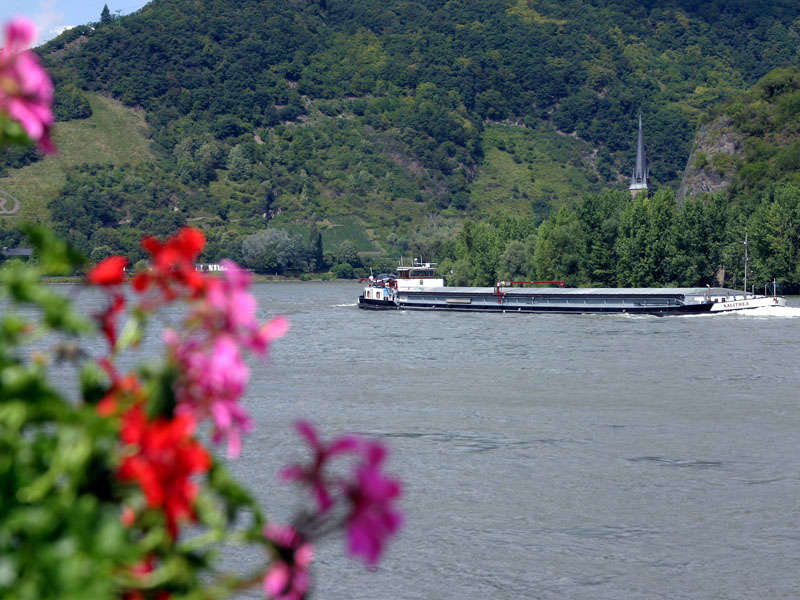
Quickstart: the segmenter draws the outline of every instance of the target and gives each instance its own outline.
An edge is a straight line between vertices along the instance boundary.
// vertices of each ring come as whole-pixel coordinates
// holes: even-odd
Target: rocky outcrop
[[[726,116],[721,116],[709,123],[701,126],[696,136],[692,151],[689,157],[677,198],[679,205],[683,204],[685,199],[699,194],[717,192],[726,189],[732,182],[742,150],[742,137],[734,129],[732,119]]]

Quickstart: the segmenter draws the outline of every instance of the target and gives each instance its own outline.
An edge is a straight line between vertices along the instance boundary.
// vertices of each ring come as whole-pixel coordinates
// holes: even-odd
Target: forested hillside
[[[500,215],[482,222],[467,222],[463,229],[432,238],[433,247],[417,246],[442,259],[441,268],[451,274],[451,283],[466,285],[490,285],[501,279],[564,279],[570,284],[618,287],[714,285],[722,281],[735,288],[744,285],[745,239],[748,243],[747,282],[759,292],[776,280],[782,293],[800,293],[800,68],[788,68],[771,71],[746,92],[711,110],[704,120],[716,124],[704,147],[716,148],[716,152],[694,151],[692,168],[705,173],[708,178],[719,177],[729,181],[726,188],[713,194],[690,194],[678,203],[671,188],[662,188],[650,197],[639,195],[633,201],[626,191],[610,191],[586,195],[576,207],[564,207],[537,227],[531,218]]]
[[[145,113],[154,157],[145,163],[101,160],[68,168],[63,187],[51,197],[49,217],[95,258],[111,250],[139,258],[133,240],[142,233],[158,233],[188,220],[203,227],[211,240],[206,258],[233,255],[241,260],[244,240],[262,230],[280,228],[285,234],[271,234],[272,255],[253,259],[266,268],[307,270],[343,260],[340,231],[351,229],[351,243],[366,261],[371,254],[395,256],[457,234],[465,217],[478,222],[504,210],[537,225],[554,222],[561,207],[578,210],[585,194],[625,189],[633,161],[636,114],[643,111],[653,186],[678,188],[696,128],[708,109],[745,91],[773,69],[799,64],[800,4],[792,0],[772,0],[759,3],[735,0],[645,2],[630,0],[317,0],[155,0],[134,15],[70,30],[38,50],[57,82],[58,117],[74,124],[90,116],[94,93],[108,96]],[[24,172],[35,155],[6,157],[6,170]]]

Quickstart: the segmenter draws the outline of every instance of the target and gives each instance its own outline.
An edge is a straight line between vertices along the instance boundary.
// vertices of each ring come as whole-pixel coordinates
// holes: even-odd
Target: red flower
[[[122,312],[125,306],[125,298],[120,292],[112,296],[108,305],[104,312],[96,313],[93,316],[98,323],[111,348],[115,346],[117,338],[116,320],[118,315]]]
[[[124,279],[124,270],[128,263],[127,258],[115,255],[105,259],[98,264],[88,273],[87,278],[89,282],[94,285],[107,286],[117,285],[122,283]]]
[[[111,387],[104,397],[98,403],[96,409],[100,416],[109,417],[116,415],[127,407],[142,402],[146,399],[141,383],[134,374],[119,375],[107,359],[102,359],[99,364],[107,373],[111,379],[112,383]]]
[[[198,297],[205,288],[205,279],[195,268],[194,263],[204,247],[205,239],[201,231],[191,227],[183,227],[163,244],[153,237],[148,236],[142,239],[142,248],[151,255],[152,270],[137,274],[132,283],[135,290],[140,293],[147,291],[152,285],[159,287],[165,300],[170,301],[178,297],[182,286],[189,290],[191,297]]]
[[[124,458],[118,472],[121,481],[136,481],[143,491],[149,507],[164,510],[168,529],[173,539],[177,536],[177,521],[187,518],[194,518],[192,505],[197,493],[197,486],[190,480],[193,475],[207,472],[211,465],[210,457],[205,448],[192,437],[195,425],[194,419],[188,414],[180,415],[171,420],[159,418],[150,422],[140,405],[136,405],[123,416],[121,439],[130,447],[131,453]]]

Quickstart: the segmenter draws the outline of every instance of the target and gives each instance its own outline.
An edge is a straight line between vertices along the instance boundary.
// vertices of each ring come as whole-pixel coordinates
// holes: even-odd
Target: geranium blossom
[[[401,495],[401,487],[397,480],[385,474],[382,469],[388,452],[382,444],[351,436],[340,436],[327,445],[320,441],[315,429],[308,422],[297,422],[296,429],[311,447],[314,457],[310,464],[293,464],[284,469],[281,474],[283,479],[303,483],[311,488],[316,500],[320,514],[326,514],[336,502],[335,495],[339,492],[349,505],[346,514],[347,544],[348,552],[354,556],[361,556],[370,567],[377,563],[389,540],[399,529],[402,524],[402,516],[395,504]],[[327,473],[332,457],[352,453],[358,457],[351,478],[346,479]]]
[[[264,529],[264,535],[272,544],[276,557],[268,569],[263,580],[263,587],[265,595],[274,600],[302,600],[309,590],[310,584],[309,568],[313,555],[313,546],[304,540],[292,526],[277,525],[269,522]]]
[[[27,49],[36,37],[36,27],[25,18],[18,18],[7,24],[5,32],[5,45],[0,51],[0,111],[5,113],[20,123],[30,139],[36,142],[43,151],[52,153],[55,149],[50,139],[50,130],[54,120],[52,111],[53,95],[53,86],[49,77],[40,64],[38,58]]]
[[[124,270],[128,263],[127,257],[119,256],[112,256],[105,259],[92,268],[87,275],[87,281],[94,285],[110,288],[120,285],[124,280]],[[94,318],[99,324],[111,348],[115,346],[117,338],[117,332],[116,323],[118,315],[122,312],[125,306],[125,299],[123,294],[119,292],[109,293],[110,297],[108,305],[104,311],[93,314]]]
[[[209,417],[213,419],[215,427],[213,440],[218,443],[224,437],[228,442],[228,454],[231,458],[238,456],[241,450],[241,434],[251,432],[252,424],[246,412],[241,408],[239,401],[245,391],[249,376],[249,369],[242,359],[238,344],[228,335],[220,335],[208,345],[195,338],[182,342],[173,331],[165,334],[165,340],[171,349],[174,358],[180,366],[180,374],[176,383],[177,411],[192,415],[199,420]]]
[[[112,286],[121,284],[124,280],[125,274],[125,268],[128,264],[128,260],[123,256],[114,255],[105,259],[92,268],[87,275],[87,279],[91,284],[101,286]]]
[[[111,386],[105,395],[98,403],[96,409],[101,416],[110,417],[118,414],[129,407],[146,402],[146,395],[141,383],[135,375],[130,373],[123,375],[119,374],[111,362],[104,358],[97,363],[105,371],[111,380]]]
[[[196,270],[194,263],[201,253],[205,243],[205,237],[200,230],[190,227],[183,227],[173,236],[163,243],[150,236],[143,237],[141,244],[151,257],[151,269],[137,274],[132,281],[133,289],[142,294],[153,286],[161,290],[164,301],[171,301],[179,297],[186,289],[190,297],[199,297],[203,291],[206,281],[202,274]]]
[[[315,429],[311,424],[305,421],[298,421],[295,426],[298,433],[305,439],[313,454],[313,460],[309,465],[297,464],[290,465],[282,471],[281,476],[284,480],[304,483],[310,486],[314,495],[320,512],[327,512],[333,504],[331,489],[336,483],[329,478],[326,469],[330,459],[338,455],[355,452],[359,447],[359,440],[353,436],[342,436],[333,440],[329,445],[321,442]]]
[[[144,591],[138,590],[130,590],[122,593],[122,600],[148,600],[149,597],[153,600],[170,600],[171,594],[164,590],[159,590],[153,593],[145,595]],[[143,580],[145,576],[153,572],[155,566],[153,557],[149,556],[142,561],[131,568],[132,575]]]
[[[235,339],[238,343],[252,351],[262,354],[267,350],[269,343],[285,334],[290,326],[284,317],[276,317],[264,326],[260,326],[255,316],[256,302],[249,290],[252,276],[230,260],[222,260],[221,264],[224,270],[221,278],[209,278],[206,284],[205,302],[199,305],[190,319],[199,321],[201,327],[211,336],[222,334],[228,335]]]
[[[203,446],[192,438],[195,422],[191,415],[183,414],[171,419],[158,418],[152,421],[148,419],[141,405],[136,405],[123,415],[121,434],[122,441],[130,447],[118,470],[121,481],[136,481],[142,489],[149,507],[163,510],[166,518],[167,528],[173,538],[177,536],[177,525],[180,520],[194,517],[192,505],[197,493],[197,487],[191,479],[192,475],[205,473],[211,466],[210,456]]]
[[[189,413],[199,420],[211,417],[214,423],[214,441],[228,440],[228,457],[237,457],[241,450],[241,435],[251,432],[252,424],[240,401],[245,391],[250,372],[242,356],[243,347],[263,355],[273,340],[283,335],[288,329],[288,321],[282,317],[276,317],[264,326],[259,325],[255,315],[256,301],[248,290],[251,280],[250,275],[231,261],[222,261],[225,268],[222,277],[205,277],[193,302],[193,310],[187,319],[188,333],[182,337],[171,331],[166,333],[165,338],[172,357],[180,373],[175,385],[178,412]],[[154,256],[169,255],[162,266],[157,259],[153,271],[169,275],[175,273],[171,266],[175,255],[186,257],[201,251],[203,238],[194,235],[191,229],[185,227],[182,238],[173,238],[163,245],[155,244]]]
[[[387,476],[380,470],[387,454],[385,447],[376,443],[367,443],[362,447],[363,462],[356,467],[353,479],[348,483],[346,492],[352,506],[347,522],[348,551],[354,556],[361,555],[371,567],[378,562],[389,538],[398,531],[402,523],[402,515],[393,505],[402,493],[398,481]]]
[[[109,347],[113,349],[116,344],[117,338],[117,318],[125,308],[125,297],[120,293],[111,295],[108,305],[104,311],[94,314],[93,316],[100,326],[101,330],[109,343]]]

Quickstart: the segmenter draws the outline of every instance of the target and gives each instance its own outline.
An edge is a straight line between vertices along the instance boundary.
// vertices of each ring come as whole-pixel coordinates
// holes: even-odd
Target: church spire
[[[636,162],[630,186],[629,187],[633,198],[643,191],[648,194],[649,169],[646,158],[645,151],[641,111],[639,114],[638,133]]]

